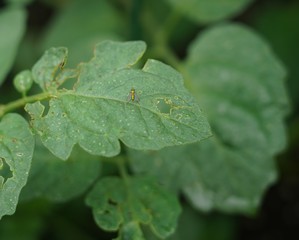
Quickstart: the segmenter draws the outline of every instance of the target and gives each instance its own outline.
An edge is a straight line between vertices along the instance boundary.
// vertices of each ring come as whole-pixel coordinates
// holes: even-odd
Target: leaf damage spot
[[[0,189],[3,186],[8,179],[13,177],[13,172],[11,170],[9,165],[8,165],[3,157],[0,157]]]
[[[157,100],[157,107],[160,112],[166,114],[170,114],[172,103],[171,99],[167,98],[160,98],[158,99]]]

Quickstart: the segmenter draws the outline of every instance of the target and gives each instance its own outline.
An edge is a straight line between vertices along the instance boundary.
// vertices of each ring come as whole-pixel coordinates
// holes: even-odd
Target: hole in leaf
[[[8,179],[13,177],[13,172],[11,171],[10,167],[6,162],[4,158],[0,157],[0,186],[2,186]]]
[[[45,100],[43,100],[39,102],[43,105],[44,108],[41,116],[41,117],[45,117],[48,113],[50,108],[49,103],[49,101]]]
[[[158,99],[157,104],[157,106],[159,110],[161,113],[170,114],[171,106],[172,103],[170,99]]]

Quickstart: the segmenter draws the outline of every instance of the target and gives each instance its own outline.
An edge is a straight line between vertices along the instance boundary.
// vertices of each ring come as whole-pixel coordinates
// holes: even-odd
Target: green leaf
[[[98,45],[95,51],[95,57],[88,63],[82,64],[78,81],[74,90],[67,90],[59,92],[55,98],[51,99],[48,113],[44,114],[44,106],[38,102],[26,106],[26,111],[31,115],[33,128],[39,134],[44,145],[57,156],[63,159],[68,159],[73,146],[77,143],[88,152],[95,155],[112,156],[117,155],[120,150],[119,139],[128,146],[137,149],[160,149],[166,146],[176,145],[198,141],[209,136],[210,132],[208,123],[195,100],[189,92],[183,87],[183,80],[179,73],[170,67],[155,60],[148,60],[142,70],[132,68],[144,52],[146,45],[142,42],[133,42],[119,43],[106,41]],[[131,88],[135,88],[136,96],[140,101],[130,101],[130,94]]]
[[[55,81],[55,76],[58,70],[61,69],[64,65],[67,58],[68,51],[67,48],[63,47],[56,48],[52,47],[44,53],[44,54],[38,62],[33,66],[32,71],[32,75],[35,82],[44,90],[50,89],[52,88],[56,88],[61,84],[61,80],[59,81]]]
[[[89,0],[87,5],[86,1],[76,0],[67,2],[65,7],[61,9],[57,15],[53,17],[53,20],[50,24],[49,28],[46,30],[42,44],[42,49],[47,49],[53,46],[66,46],[69,50],[70,54],[68,64],[72,67],[83,61],[88,61],[92,56],[92,51],[97,42],[109,39],[112,40],[120,40],[120,36],[126,28],[123,20],[118,12],[111,6],[110,1],[102,0],[103,1],[93,0]]]
[[[250,30],[241,25],[231,24],[216,27],[204,33],[195,42],[190,49],[186,65],[187,70],[191,76],[193,88],[193,92],[202,104],[209,117],[215,134],[225,143],[233,147],[258,150],[273,155],[281,151],[286,146],[286,140],[285,127],[283,123],[284,118],[290,109],[285,84],[286,71],[267,44]]]
[[[21,190],[26,183],[31,162],[34,146],[34,140],[27,123],[22,117],[16,114],[6,114],[0,123],[0,194],[0,220],[3,215],[10,215],[14,213],[18,202],[18,198]]]
[[[288,101],[283,81],[286,72],[265,42],[248,29],[238,25],[229,24],[216,27],[203,33],[191,47],[186,64],[186,69],[191,79],[190,88],[199,100],[208,116],[213,133],[213,137],[202,142],[186,146],[165,149],[159,152],[149,152],[144,155],[143,153],[131,152],[132,166],[135,171],[157,176],[166,186],[175,191],[182,189],[194,205],[205,212],[215,208],[228,212],[236,212],[251,213],[256,210],[266,189],[276,180],[276,174],[275,163],[273,157],[286,146],[286,135],[283,120],[289,108]]]
[[[275,162],[268,156],[260,152],[248,151],[240,149],[230,149],[214,137],[199,143],[183,146],[168,148],[155,152],[150,152],[144,153],[135,151],[131,151],[132,167],[136,173],[147,174],[157,177],[164,186],[173,191],[179,191],[181,188],[185,194],[190,199],[194,206],[203,211],[209,211],[213,209],[218,209],[227,212],[237,212],[252,213],[258,206],[265,190],[276,178]]]
[[[146,240],[144,237],[143,233],[138,223],[134,221],[133,221],[129,223],[128,223],[123,226],[122,227],[120,232],[118,236],[115,240],[124,240],[128,239],[133,240]]]
[[[182,210],[175,233],[170,236],[167,240],[183,240],[181,239],[196,240],[204,239],[211,240],[230,240],[235,238],[237,224],[234,216],[224,215],[218,213],[206,214],[200,213],[194,209],[189,206],[185,204]],[[160,240],[160,238],[155,237],[148,229],[144,228],[145,229],[144,233],[146,240]]]
[[[32,162],[32,166],[28,180],[27,185],[23,188],[21,196],[20,195],[21,200],[29,200],[33,198],[40,197],[46,198],[52,201],[62,202],[63,201],[67,201],[83,193],[93,183],[100,173],[100,162],[98,157],[90,155],[78,147],[75,147],[68,161],[64,162],[54,156],[39,142],[36,146]]]
[[[26,15],[24,10],[16,8],[7,8],[0,11],[0,53],[1,51],[0,60],[0,86],[12,66],[17,52],[18,46],[22,38],[25,29],[25,25]]]
[[[187,0],[183,1],[177,0],[166,0],[178,11],[182,12],[185,15],[189,17],[193,20],[200,23],[206,23],[218,21],[227,18],[237,15],[241,11],[247,7],[253,0]]]
[[[23,94],[30,90],[31,86],[32,86],[33,80],[32,74],[30,70],[26,70],[22,71],[18,74],[15,77],[13,81],[15,87],[17,91]]]
[[[235,238],[237,224],[234,224],[236,220],[234,216],[222,215],[218,213],[208,214],[202,214],[197,212],[192,208],[188,206],[184,206],[183,211],[179,220],[178,227],[174,235],[173,235],[167,240],[179,240],[183,239],[194,240],[204,239],[213,240],[230,240]]]
[[[246,212],[253,210],[258,206],[265,190],[275,179],[276,174],[274,156],[286,147],[286,133],[283,121],[289,110],[288,98],[283,81],[286,75],[285,70],[265,42],[248,29],[239,25],[228,24],[223,26],[219,26],[206,32],[192,45],[186,65],[188,71],[192,79],[194,93],[202,103],[208,115],[215,137],[200,147],[202,158],[206,158],[210,152],[214,152],[212,158],[216,168],[222,166],[223,172],[227,172],[218,181],[228,182],[227,186],[223,185],[223,189],[232,189],[233,195],[224,201],[213,201],[217,208],[230,211],[238,210]],[[201,207],[201,201],[198,195],[202,189],[197,186],[189,186],[185,191],[195,206]]]
[[[163,190],[151,180],[149,179],[138,177],[130,178],[125,181],[116,177],[107,177],[97,183],[87,197],[86,202],[87,205],[92,207],[96,223],[105,230],[110,231],[115,231],[120,229],[120,234],[119,239],[143,239],[141,230],[140,229],[140,224],[149,225],[153,232],[158,236],[164,238],[173,233],[175,229],[178,216],[180,212],[180,206],[175,196]]]

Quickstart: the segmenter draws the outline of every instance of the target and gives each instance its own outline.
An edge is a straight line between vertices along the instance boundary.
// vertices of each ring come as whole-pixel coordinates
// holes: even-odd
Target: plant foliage
[[[142,27],[149,39],[129,41],[122,29],[128,27],[116,8],[118,1],[94,1],[71,1],[70,5],[59,13],[44,34],[36,48],[44,52],[30,67],[20,69],[12,81],[21,98],[14,100],[2,95],[0,109],[0,217],[14,214],[18,201],[25,202],[36,199],[45,199],[49,202],[66,202],[80,196],[84,196],[86,205],[91,208],[96,224],[102,229],[109,232],[117,232],[117,239],[177,239],[185,233],[180,225],[176,233],[178,219],[183,208],[182,226],[186,226],[188,218],[201,220],[180,196],[187,200],[196,210],[206,212],[216,210],[227,213],[253,214],[257,211],[265,191],[278,178],[274,157],[286,147],[286,138],[284,120],[289,110],[288,96],[284,84],[286,71],[265,40],[247,26],[235,23],[213,23],[241,13],[252,1],[219,0],[179,1],[172,0],[152,1],[152,6],[144,9],[135,2],[130,17],[141,20],[132,27],[133,35],[142,39]],[[12,67],[25,30],[25,5],[35,3],[27,0],[11,1],[0,12],[0,57],[0,84],[4,81]],[[178,59],[168,43],[174,36],[183,39],[175,25],[191,26],[199,23],[207,25],[188,47],[186,59]],[[27,37],[22,41],[19,65],[25,65],[21,57],[30,45]],[[165,11],[169,16],[154,16],[154,8]],[[0,238],[8,235],[0,228]],[[12,113],[23,107],[24,113]],[[90,45],[95,45],[92,57]],[[155,26],[158,19],[164,23]],[[74,22],[79,27],[73,28]]]

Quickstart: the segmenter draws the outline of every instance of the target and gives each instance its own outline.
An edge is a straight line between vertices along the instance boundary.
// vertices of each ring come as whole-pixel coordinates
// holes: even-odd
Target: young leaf
[[[217,21],[233,16],[237,14],[244,9],[253,1],[251,0],[196,0],[198,1],[190,0],[181,1],[179,0],[166,0],[176,9],[192,19],[197,22],[202,23],[207,23]]]
[[[83,193],[93,183],[100,173],[100,162],[98,157],[90,155],[78,147],[75,147],[68,161],[64,162],[54,156],[38,141],[35,148],[30,175],[27,184],[23,189],[20,198],[22,200],[29,200],[33,198],[40,197],[46,198],[52,201],[59,201],[57,202],[67,201]]]
[[[130,66],[135,64],[142,55],[146,45],[142,42],[134,42],[120,43],[107,41],[97,45],[94,58],[88,63],[82,64],[78,81],[74,90],[64,91],[59,92],[55,98],[51,99],[48,113],[44,115],[44,106],[38,102],[26,106],[26,111],[32,116],[32,126],[40,136],[44,145],[57,156],[63,159],[67,159],[73,146],[77,143],[84,149],[92,154],[108,156],[113,156],[119,153],[120,149],[119,139],[128,146],[137,149],[160,149],[166,146],[176,145],[198,141],[211,135],[208,123],[192,95],[184,88],[182,77],[173,68],[154,60],[148,60],[142,70],[134,69]],[[134,88],[134,97],[132,101],[132,88]]]
[[[289,108],[286,92],[283,82],[285,75],[284,69],[270,50],[266,43],[249,30],[239,25],[228,24],[216,27],[203,33],[196,41],[190,50],[186,64],[186,68],[191,80],[192,91],[202,104],[208,116],[214,134],[212,138],[198,144],[166,149],[157,153],[149,152],[146,158],[139,153],[134,152],[131,156],[134,160],[131,166],[138,172],[147,172],[158,176],[162,182],[174,190],[182,189],[195,206],[202,210],[207,211],[215,208],[229,212],[237,212],[252,213],[258,206],[265,190],[276,178],[275,162],[272,157],[283,149],[286,143],[286,135],[283,120]]]
[[[0,85],[4,80],[14,61],[15,56],[18,48],[19,43],[23,35],[25,28],[25,20],[26,16],[24,10],[16,8],[8,8],[0,10],[0,52],[1,52],[0,57]]]
[[[115,231],[120,229],[120,234],[118,239],[142,239],[141,224],[149,225],[153,232],[158,236],[164,238],[173,233],[175,229],[178,216],[180,212],[180,207],[176,197],[166,192],[149,179],[139,177],[131,178],[126,181],[116,177],[108,177],[98,182],[94,187],[87,197],[86,202],[88,206],[92,207],[94,216],[97,224],[106,231]]]
[[[18,92],[19,92],[25,95],[27,91],[29,91],[32,85],[33,81],[33,79],[32,74],[30,70],[24,70],[22,71],[16,75],[13,81],[14,86]]]
[[[48,90],[46,89],[52,88],[56,89],[59,85],[55,83],[55,75],[59,69],[59,68],[62,69],[65,64],[67,57],[68,52],[67,48],[63,47],[56,48],[52,47],[44,53],[44,54],[38,62],[33,66],[32,70],[32,74],[34,81],[44,90]],[[59,83],[61,82],[60,80]]]
[[[27,123],[22,117],[16,114],[6,114],[0,123],[0,220],[3,215],[10,215],[14,213],[18,202],[18,198],[21,190],[26,183],[31,162],[34,145],[34,140]]]

